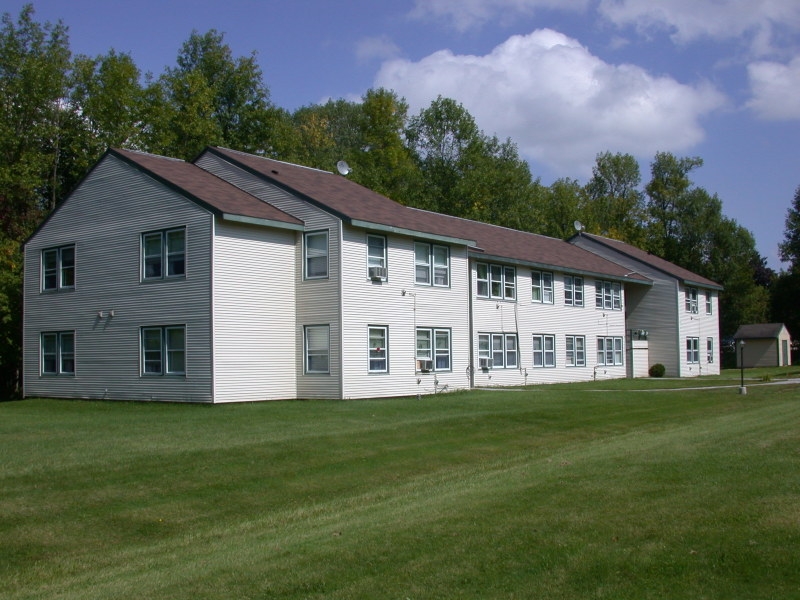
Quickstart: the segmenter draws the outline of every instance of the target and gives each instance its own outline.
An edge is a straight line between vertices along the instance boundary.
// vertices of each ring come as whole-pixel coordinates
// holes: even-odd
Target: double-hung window
[[[142,375],[186,375],[186,347],[185,326],[181,325],[172,326],[145,327],[141,328],[141,341]]]
[[[699,337],[686,337],[686,361],[691,364],[695,364],[700,362],[699,356]]]
[[[41,352],[41,371],[42,375],[75,375],[75,334],[71,331],[65,331],[63,332],[46,332],[41,334],[40,344]]]
[[[714,337],[707,337],[707,362],[710,364],[714,363]]]
[[[186,250],[185,227],[167,230],[144,233],[141,240],[142,254],[142,279],[147,280],[153,280],[185,276],[186,270]]]
[[[556,366],[555,351],[555,337],[552,335],[533,334],[533,367],[538,368],[551,368]]]
[[[532,271],[531,275],[532,283],[532,301],[539,303],[553,304],[554,300],[553,274],[549,272]]]
[[[595,285],[596,293],[596,307],[606,310],[622,310],[621,293],[621,283],[598,280]]]
[[[329,325],[314,325],[305,327],[304,336],[305,372],[309,374],[326,374],[330,373],[330,329]]]
[[[367,235],[367,262],[368,278],[374,280],[386,280],[387,276],[387,242],[386,237],[375,235]]]
[[[388,372],[388,327],[384,326],[370,326],[368,331],[369,339],[369,365],[368,367],[369,373],[384,373]]]
[[[328,277],[329,265],[329,241],[328,231],[317,231],[315,232],[307,232],[304,236],[304,257],[305,279],[323,279]]]
[[[573,367],[581,367],[585,366],[585,336],[578,336],[568,335],[566,338],[566,365]]]
[[[479,364],[483,366],[495,368],[517,368],[518,364],[518,342],[516,334],[491,333],[480,333],[478,341],[478,352]]]
[[[712,293],[709,289],[706,293],[705,300],[706,314],[710,316],[713,312],[713,297]]]
[[[623,365],[623,341],[622,337],[597,337],[597,364],[601,366],[619,366]]]
[[[449,248],[445,246],[416,242],[414,246],[415,256],[415,280],[417,284],[424,285],[430,285],[442,287],[446,287],[450,285],[450,255]]]
[[[564,276],[564,293],[565,305],[580,307],[584,306],[583,277],[575,276]]]
[[[698,289],[694,287],[687,287],[685,291],[685,308],[686,312],[694,313],[694,314],[698,313]]]
[[[71,289],[75,287],[75,245],[69,245],[56,248],[51,248],[42,251],[41,264],[41,270],[42,276],[41,285],[42,291],[50,291],[64,289]]]
[[[513,300],[516,299],[516,270],[514,267],[483,263],[477,263],[476,267],[477,273],[477,292],[479,297],[503,299]]]
[[[417,328],[416,333],[416,348],[417,370],[422,371],[451,371],[451,334],[450,329],[426,328]]]

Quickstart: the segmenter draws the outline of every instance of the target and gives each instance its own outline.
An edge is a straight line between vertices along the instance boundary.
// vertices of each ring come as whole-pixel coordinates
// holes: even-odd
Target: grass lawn
[[[430,397],[367,401],[307,401],[216,406],[41,400],[0,403],[0,597],[5,599],[308,598],[544,598],[548,599],[745,598],[800,599],[800,385],[754,385],[759,377],[780,375],[774,370],[748,374],[747,396],[737,393],[739,371],[728,371],[714,380],[634,380],[534,387],[521,391],[472,391]],[[719,389],[689,389],[699,384],[735,385]]]

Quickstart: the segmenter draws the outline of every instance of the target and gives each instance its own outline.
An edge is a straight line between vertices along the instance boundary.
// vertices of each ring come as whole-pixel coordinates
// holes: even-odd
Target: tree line
[[[787,216],[786,240],[780,255],[792,265],[788,272],[774,273],[757,251],[752,233],[722,213],[721,199],[693,183],[691,173],[702,166],[702,159],[658,152],[650,164],[649,180],[643,184],[639,163],[631,154],[600,152],[588,183],[565,177],[546,186],[533,176],[513,141],[484,133],[469,112],[454,99],[439,97],[417,114],[410,114],[407,102],[389,89],[369,89],[358,102],[338,99],[289,111],[273,104],[255,55],[235,57],[220,31],[192,32],[180,49],[175,64],[157,75],[141,73],[130,55],[112,50],[100,56],[71,55],[67,25],[36,22],[33,5],[26,5],[17,17],[4,13],[0,33],[0,371],[0,394],[5,398],[19,393],[21,376],[22,244],[49,213],[64,199],[108,147],[120,147],[191,160],[207,145],[217,145],[328,170],[344,159],[352,168],[351,179],[403,204],[559,238],[573,235],[573,221],[580,220],[587,231],[626,241],[724,285],[721,295],[721,333],[731,335],[741,322],[785,321],[794,335],[800,335],[800,320],[793,294],[800,290],[800,187]]]

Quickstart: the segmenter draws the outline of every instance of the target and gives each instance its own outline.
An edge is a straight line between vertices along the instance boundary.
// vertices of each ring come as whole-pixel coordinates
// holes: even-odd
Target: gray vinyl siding
[[[212,401],[210,323],[210,246],[213,223],[210,213],[109,154],[25,246],[24,392],[26,396],[185,401]],[[146,282],[140,281],[140,237],[143,232],[185,226],[186,230],[186,278]],[[140,330],[141,326],[186,325],[186,376],[142,376],[140,366]],[[41,249],[74,243],[76,247],[76,289],[51,293],[40,293],[40,261]],[[40,376],[39,342],[41,331],[75,331],[75,376]]]
[[[296,309],[295,337],[295,350],[297,362],[297,394],[299,398],[340,398],[342,394],[341,323],[340,255],[341,239],[341,223],[339,219],[321,210],[257,176],[238,168],[219,157],[206,153],[199,158],[196,164],[242,189],[303,221],[307,232],[327,230],[329,234],[329,271],[327,279],[305,280],[303,265],[303,232],[296,233],[295,256]],[[328,325],[330,329],[330,374],[306,374],[304,367],[304,327],[309,325]]]
[[[217,222],[214,247],[214,372],[215,402],[229,402],[296,398],[296,372],[299,366],[296,359],[295,310],[295,231]]]
[[[400,235],[387,234],[387,280],[375,283],[369,279],[367,269],[367,233],[383,234],[345,226],[343,237],[343,262],[348,266],[342,276],[344,377],[343,396],[347,398],[407,396],[470,387],[466,372],[469,362],[469,328],[468,273],[466,247],[450,245],[450,286],[444,287],[415,284],[414,241],[424,241]],[[421,374],[416,369],[416,327],[450,330],[450,348],[451,370]],[[388,373],[369,373],[368,330],[371,325],[388,327]]]

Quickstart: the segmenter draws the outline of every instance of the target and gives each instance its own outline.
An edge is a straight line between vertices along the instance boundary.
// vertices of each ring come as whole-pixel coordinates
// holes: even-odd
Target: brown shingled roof
[[[720,284],[641,249],[626,243],[606,237],[581,232],[577,235],[585,237],[650,266],[684,282],[716,289],[723,289]]]
[[[257,198],[216,176],[188,162],[156,155],[120,149],[110,149],[108,153],[140,169],[167,185],[177,190],[205,208],[220,216],[242,217],[247,220],[265,221],[277,226],[287,226],[300,229],[304,224],[301,220]]]
[[[534,265],[648,283],[649,279],[563,240],[515,230],[413,208],[405,206],[334,173],[287,163],[232,150],[215,147],[206,150],[290,192],[300,195],[313,204],[348,222],[355,222],[366,227],[370,224],[464,241],[475,254]]]

